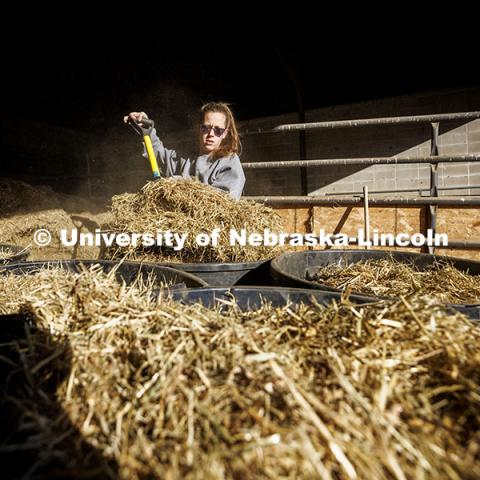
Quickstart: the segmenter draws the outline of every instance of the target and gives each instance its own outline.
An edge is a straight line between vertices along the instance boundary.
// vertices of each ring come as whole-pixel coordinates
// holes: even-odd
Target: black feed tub
[[[12,272],[19,275],[31,274],[35,273],[44,268],[59,268],[74,272],[79,272],[82,265],[89,267],[93,265],[100,265],[106,274],[116,267],[115,275],[118,281],[124,281],[127,285],[131,283],[140,276],[145,280],[153,276],[155,284],[165,283],[169,285],[169,288],[202,287],[207,286],[207,283],[200,278],[185,272],[165,266],[161,266],[157,264],[128,261],[121,262],[102,260],[51,260],[49,261],[39,261],[8,264],[0,267],[0,274],[4,274]]]
[[[264,286],[257,287],[243,286],[224,288],[219,287],[211,288],[179,289],[172,291],[168,294],[173,299],[189,305],[200,303],[209,308],[215,308],[233,300],[242,311],[254,310],[260,308],[262,304],[266,302],[270,304],[274,307],[282,307],[288,305],[295,306],[301,304],[312,305],[314,302],[325,305],[330,303],[334,300],[340,302],[341,294],[334,292],[325,292],[317,290],[294,288],[283,288]],[[362,296],[350,295],[349,300],[353,303],[365,303],[372,302],[370,298]]]
[[[160,264],[192,274],[204,280],[208,285],[213,286],[252,285],[271,285],[269,273],[270,260],[262,260],[255,262],[245,262],[241,263],[237,262],[225,263],[164,263]]]
[[[437,261],[447,261],[460,271],[467,272],[473,275],[480,275],[480,262],[467,260],[460,258],[408,252],[376,250],[353,250],[320,250],[286,253],[272,260],[270,270],[273,281],[276,285],[303,288],[318,289],[323,291],[340,292],[342,290],[309,280],[319,268],[325,266],[333,264],[340,265],[347,265],[361,261],[373,259],[391,258],[402,263],[412,263],[421,270]],[[474,319],[480,319],[480,303],[467,305],[453,304],[447,304]],[[360,292],[351,292],[355,295],[365,295]],[[380,297],[369,297],[373,301]]]

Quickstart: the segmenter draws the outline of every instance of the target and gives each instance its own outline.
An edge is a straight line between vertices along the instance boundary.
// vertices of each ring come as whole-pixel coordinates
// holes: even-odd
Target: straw
[[[36,327],[25,340],[18,340],[10,347],[19,354],[12,361],[25,376],[25,386],[6,393],[19,411],[18,431],[22,434],[22,448],[31,447],[38,455],[25,467],[38,476],[54,471],[61,476],[79,476],[95,470],[100,478],[210,478],[306,478],[407,478],[478,478],[480,474],[480,357],[478,351],[480,328],[460,314],[447,311],[431,299],[417,296],[356,306],[345,300],[335,304],[277,308],[266,305],[257,311],[241,312],[233,302],[224,314],[198,305],[187,306],[162,298],[156,302],[135,286],[125,287],[103,276],[85,273],[75,278],[58,278],[54,288],[45,284],[32,291],[22,306],[22,313],[33,317]],[[4,441],[0,451],[16,446]]]
[[[480,303],[480,276],[461,271],[454,267],[452,263],[445,260],[437,261],[423,269],[418,268],[413,262],[409,263],[400,262],[391,257],[380,259],[369,259],[346,265],[338,265],[334,264],[321,267],[310,273],[311,279],[318,283],[342,290],[348,289],[352,292],[376,296],[389,296],[410,295],[414,293],[431,296],[443,303],[461,304]]]
[[[241,262],[256,261],[272,258],[280,252],[279,247],[240,245],[230,245],[229,229],[240,231],[245,228],[248,234],[263,233],[266,228],[275,233],[282,231],[282,222],[278,214],[272,209],[261,204],[245,200],[234,200],[225,192],[193,180],[167,178],[148,183],[137,193],[128,193],[112,197],[112,214],[114,219],[108,227],[109,231],[120,233],[147,233],[155,235],[159,232],[187,233],[188,237],[183,249],[176,251],[172,248],[164,247],[114,247],[107,249],[106,258],[120,258],[124,256],[130,259],[152,261],[195,262]],[[218,246],[199,246],[195,236],[200,233],[211,234],[216,227],[221,230]]]

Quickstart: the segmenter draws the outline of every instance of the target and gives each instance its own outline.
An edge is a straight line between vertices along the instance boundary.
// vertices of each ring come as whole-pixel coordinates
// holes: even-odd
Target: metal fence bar
[[[430,192],[430,187],[423,187],[418,188],[401,189],[391,190],[370,190],[368,194],[394,194],[412,192],[416,193],[421,196],[422,192]],[[469,185],[458,186],[442,187],[436,187],[439,192],[443,191],[456,190],[480,189],[480,184],[473,184]],[[324,195],[329,196],[337,195],[342,196],[347,196],[361,195],[362,191],[358,190],[357,191],[343,192],[325,192]]]
[[[472,250],[476,250],[480,249],[480,241],[468,241],[464,240],[460,241],[456,240],[451,241],[449,240],[447,245],[443,245],[438,248],[447,249]],[[406,246],[402,241],[402,245],[394,242],[394,245],[390,245],[388,246],[406,247],[421,248],[409,242]],[[354,245],[358,244],[358,240],[349,239],[348,244],[350,245]]]
[[[311,167],[331,165],[365,165],[388,164],[419,164],[423,163],[427,164],[471,162],[480,161],[480,154],[472,154],[470,155],[455,155],[451,156],[445,155],[432,158],[431,156],[415,157],[400,157],[402,156],[386,157],[356,158],[336,159],[295,160],[287,161],[251,162],[242,163],[243,170],[256,169],[285,168],[306,167]]]
[[[243,135],[250,135],[272,133],[277,133],[302,130],[321,129],[350,128],[354,127],[386,125],[417,123],[428,123],[444,121],[475,119],[480,118],[480,111],[474,111],[472,112],[465,112],[441,114],[409,116],[389,117],[349,120],[287,124],[283,124],[272,128],[264,129],[260,128],[254,129],[247,129],[242,132]]]
[[[338,198],[311,196],[245,196],[241,199],[251,200],[274,206],[284,205],[293,206],[354,206],[363,204],[362,194],[357,197],[349,198]],[[456,197],[425,197],[369,198],[369,205],[384,206],[398,205],[399,206],[406,205],[410,206],[425,205],[458,206],[480,206],[480,197],[476,198]]]

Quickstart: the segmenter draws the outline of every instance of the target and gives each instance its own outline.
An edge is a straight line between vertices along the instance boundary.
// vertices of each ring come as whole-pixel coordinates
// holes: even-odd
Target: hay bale
[[[358,307],[345,301],[338,305],[274,309],[267,306],[255,312],[242,313],[233,307],[225,314],[166,301],[156,304],[133,288],[126,288],[89,274],[70,282],[67,278],[52,289],[45,286],[33,292],[22,309],[35,319],[37,327],[17,349],[22,352],[17,367],[29,377],[24,398],[20,389],[15,400],[21,411],[20,426],[26,437],[23,445],[40,451],[34,474],[49,474],[54,464],[57,475],[81,475],[93,471],[106,478],[339,478],[478,478],[480,474],[480,356],[478,352],[480,329],[458,313],[452,315],[427,298],[416,297]],[[62,373],[53,394],[48,394],[56,371]]]
[[[112,248],[107,251],[106,258],[119,258],[125,256],[129,259],[152,261],[202,262],[244,262],[268,259],[280,253],[279,247],[229,245],[229,230],[234,229],[239,232],[245,228],[248,233],[263,233],[265,228],[275,232],[282,232],[282,221],[279,215],[270,208],[254,202],[245,200],[234,201],[228,194],[208,185],[192,180],[167,178],[148,183],[137,193],[129,193],[112,197],[112,214],[114,219],[107,229],[119,233],[145,233],[156,234],[157,231],[166,232],[188,233],[188,238],[184,248],[178,251],[163,247],[144,247]],[[198,233],[210,233],[216,228],[222,228],[218,247],[211,246],[199,247],[194,239]]]

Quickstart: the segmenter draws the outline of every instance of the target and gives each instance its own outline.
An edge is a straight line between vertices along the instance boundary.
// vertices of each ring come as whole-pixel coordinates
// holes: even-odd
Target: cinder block
[[[430,176],[430,165],[424,164],[419,164],[418,167],[418,175],[420,179],[427,178],[431,177]],[[440,166],[439,164],[438,171],[440,171]]]
[[[412,189],[417,190],[419,187],[419,183],[417,178],[397,178],[397,183],[396,181],[397,189],[399,190],[408,189]]]
[[[418,185],[421,190],[429,190],[430,188],[430,178],[426,178],[428,179],[423,179],[419,180]],[[437,186],[441,186],[442,185],[440,181],[439,181],[437,185]]]
[[[439,154],[442,155],[448,156],[461,155],[466,155],[468,152],[468,148],[466,143],[462,143],[464,144],[452,145],[443,146],[441,147],[443,148],[439,149]]]
[[[444,186],[447,187],[457,187],[461,186],[464,187],[468,187],[469,185],[469,179],[467,175],[463,176],[446,176],[444,179]]]
[[[470,187],[471,186],[479,186],[480,188],[480,173],[473,173],[475,174],[470,174],[468,178]],[[480,217],[480,214],[479,215]]]
[[[472,153],[471,154],[475,153],[480,154],[480,142],[470,142],[467,147],[468,147],[468,153]]]
[[[379,180],[375,181],[373,187],[371,188],[375,191],[396,191],[397,188],[395,179],[386,179],[384,180]]]
[[[466,189],[457,189],[445,190],[440,192],[439,196],[465,196],[469,195],[469,190],[468,188]]]
[[[466,131],[462,132],[452,131],[442,135],[442,141],[441,145],[444,146],[463,144],[467,143],[467,133]]]
[[[473,132],[477,132],[480,131],[480,119],[477,119],[472,121],[467,124],[467,131],[469,134]]]
[[[444,170],[444,174],[448,176],[468,175],[469,171],[469,167],[468,163],[460,162],[462,163],[457,163],[445,164]]]
[[[445,184],[445,176],[444,172],[439,172],[438,177],[438,186],[439,186],[443,187]],[[429,187],[430,185],[430,180],[425,180],[426,183]],[[425,181],[422,178],[421,182]]]
[[[419,170],[418,166],[404,165],[399,165],[397,168],[396,176],[397,180],[398,181],[402,179],[413,179],[418,180],[419,176]]]
[[[478,162],[470,162],[469,165],[469,174],[470,176],[478,173],[480,174],[480,161]]]
[[[480,142],[480,129],[476,131],[469,131],[467,135],[468,144],[469,143],[471,143]]]
[[[382,176],[386,174],[390,176],[391,176],[396,174],[396,170],[398,165],[394,164],[377,164],[373,167],[375,179],[376,177]]]
[[[354,183],[352,182],[337,182],[334,184],[330,185],[324,189],[326,194],[326,192],[331,193],[346,193],[354,191]]]

